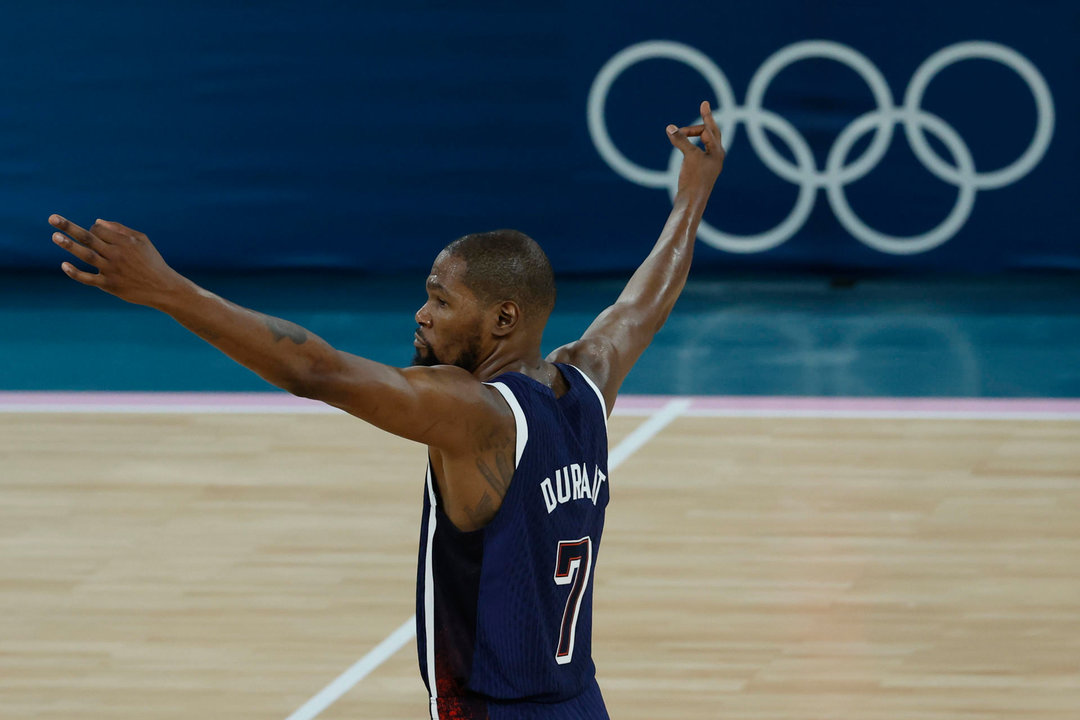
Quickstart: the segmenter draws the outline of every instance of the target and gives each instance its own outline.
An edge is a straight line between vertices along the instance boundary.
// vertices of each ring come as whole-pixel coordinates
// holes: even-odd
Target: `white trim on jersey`
[[[605,425],[607,429],[608,421],[608,411],[604,397],[602,393],[597,386],[585,372],[573,365],[570,365],[577,373],[581,375],[597,396],[599,400]]]
[[[424,593],[427,678],[430,697],[430,720],[439,720],[437,684],[435,662],[435,619],[433,561],[434,539],[436,528],[436,500],[433,475],[429,459],[427,474],[427,489],[430,508],[427,532],[427,546],[425,556],[425,589]],[[487,383],[500,392],[510,407],[515,417],[516,433],[516,447],[515,470],[520,463],[528,438],[528,426],[521,406],[511,390],[504,383]]]
[[[515,418],[516,428],[516,446],[515,469],[519,465],[525,449],[528,439],[528,425],[523,411],[517,399],[508,386],[500,382],[486,383],[500,392],[512,410]]]
[[[430,698],[430,720],[439,720],[437,701],[437,686],[435,664],[435,622],[433,560],[433,550],[436,525],[436,499],[430,462],[427,471],[427,489],[430,506],[427,533],[427,543],[425,557],[425,587],[424,591],[426,656],[427,676]]]

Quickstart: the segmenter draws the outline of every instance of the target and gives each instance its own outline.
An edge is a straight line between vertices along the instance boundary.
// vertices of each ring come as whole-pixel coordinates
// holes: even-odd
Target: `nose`
[[[427,304],[425,303],[415,312],[415,320],[418,325],[425,326],[430,325],[430,315],[427,310]]]

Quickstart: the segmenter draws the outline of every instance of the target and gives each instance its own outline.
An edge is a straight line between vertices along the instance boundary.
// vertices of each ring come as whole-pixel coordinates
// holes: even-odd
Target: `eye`
[[[440,298],[436,298],[437,302],[440,307],[447,307],[448,304],[444,299]]]

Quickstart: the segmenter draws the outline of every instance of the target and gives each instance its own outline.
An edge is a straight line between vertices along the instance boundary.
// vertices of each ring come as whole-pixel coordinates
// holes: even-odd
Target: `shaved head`
[[[445,248],[444,252],[465,261],[464,283],[483,305],[488,305],[509,300],[517,304],[528,322],[539,319],[546,320],[555,305],[556,293],[553,271],[547,256],[535,241],[523,233],[515,230],[505,229],[467,235],[454,241]]]

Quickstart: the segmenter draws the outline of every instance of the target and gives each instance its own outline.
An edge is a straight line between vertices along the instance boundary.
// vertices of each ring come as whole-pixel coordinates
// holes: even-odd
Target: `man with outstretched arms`
[[[624,378],[670,314],[689,272],[697,227],[724,159],[719,130],[706,102],[701,104],[702,125],[667,129],[669,140],[683,155],[674,207],[656,244],[613,305],[600,314],[580,339],[541,357],[541,336],[555,300],[554,274],[542,249],[525,234],[507,230],[468,235],[450,244],[436,258],[426,282],[427,300],[416,313],[414,366],[401,370],[338,350],[297,325],[235,305],[199,287],[170,268],[144,234],[115,222],[97,221],[88,231],[57,215],[50,216],[55,243],[97,270],[89,273],[64,262],[66,275],[130,302],[157,308],[264,379],[294,394],[326,402],[387,431],[429,446],[418,569],[417,628],[420,669],[429,691],[432,720],[556,718],[607,718],[591,658],[592,581],[609,493],[606,422]]]

